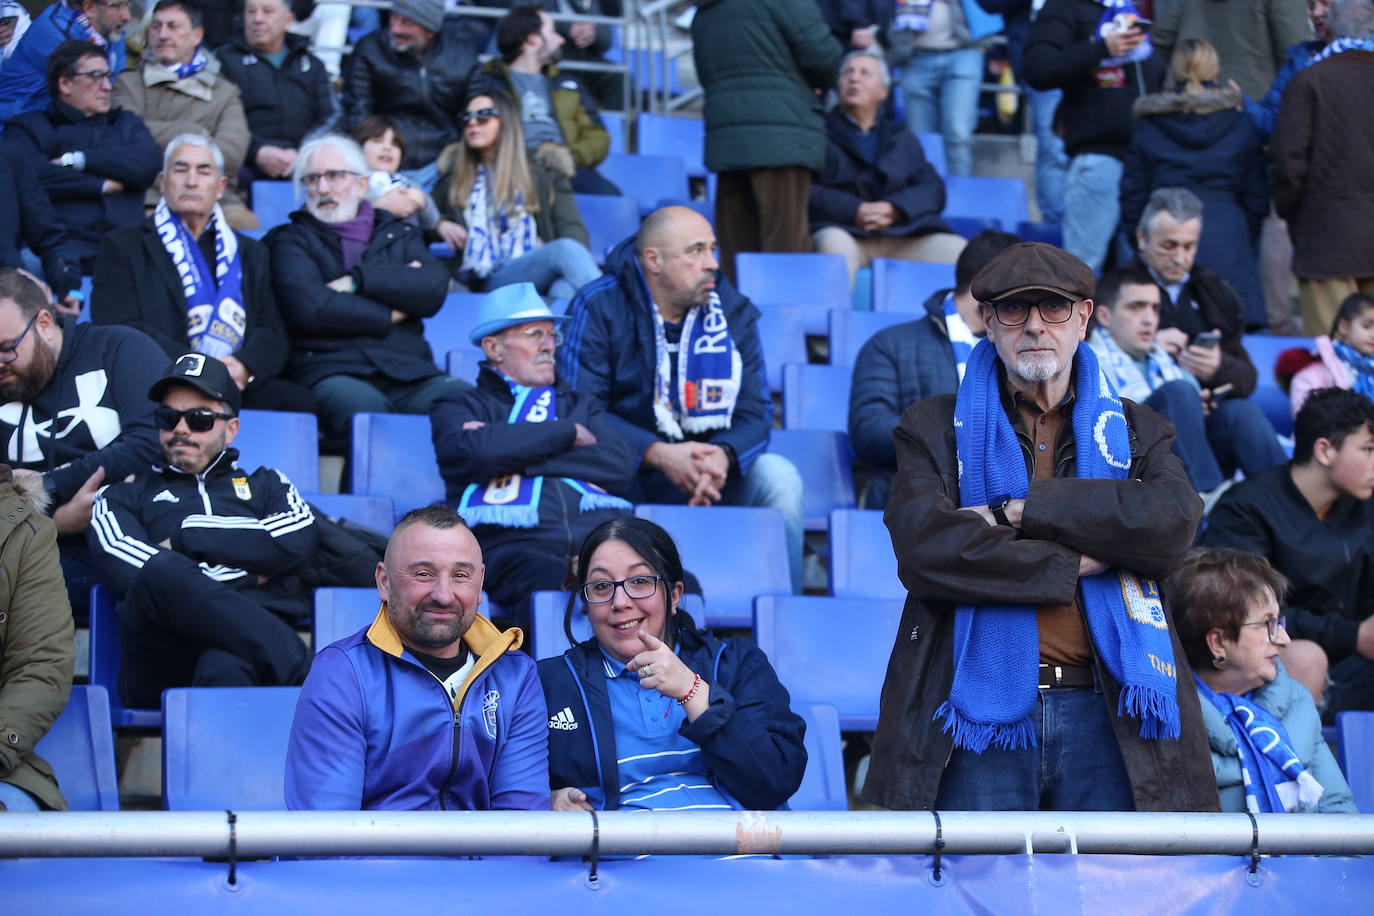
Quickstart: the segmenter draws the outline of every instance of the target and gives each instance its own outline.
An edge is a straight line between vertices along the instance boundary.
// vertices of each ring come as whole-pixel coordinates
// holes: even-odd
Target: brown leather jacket
[[[1072,423],[1065,423],[1056,450],[1056,477],[1031,481],[1020,531],[986,524],[978,515],[959,511],[953,418],[955,394],[931,397],[908,407],[894,433],[898,468],[885,514],[899,564],[899,575],[909,592],[890,658],[863,801],[893,809],[931,809],[953,744],[933,715],[949,694],[953,676],[953,611],[959,603],[1068,604],[1076,593],[1081,553],[1159,580],[1191,544],[1201,515],[1201,504],[1172,448],[1173,427],[1152,410],[1123,400],[1131,437],[1132,465],[1129,480],[1075,479]],[[1115,716],[1120,687],[1098,660],[1098,670],[1139,811],[1219,810],[1217,792],[1194,681],[1166,603],[1177,675],[1182,734],[1179,740],[1140,739],[1138,720]],[[1010,413],[1030,469],[1030,444],[1014,408]]]

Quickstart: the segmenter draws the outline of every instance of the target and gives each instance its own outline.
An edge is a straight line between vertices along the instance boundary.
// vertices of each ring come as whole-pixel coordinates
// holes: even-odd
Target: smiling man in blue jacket
[[[549,809],[545,702],[532,658],[518,651],[524,637],[519,629],[500,631],[477,612],[485,572],[480,546],[460,516],[447,506],[438,504],[408,512],[397,525],[375,577],[383,606],[373,624],[319,652],[301,691],[288,747],[285,788],[287,806],[294,810],[454,810]]]

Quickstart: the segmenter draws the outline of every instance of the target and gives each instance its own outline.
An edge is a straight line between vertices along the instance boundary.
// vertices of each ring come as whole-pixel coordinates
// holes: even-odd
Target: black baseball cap
[[[186,385],[197,389],[210,397],[224,402],[235,416],[239,414],[241,402],[241,395],[226,366],[219,359],[194,352],[179,356],[149,390],[148,397],[155,402],[161,402],[167,388],[175,384]]]

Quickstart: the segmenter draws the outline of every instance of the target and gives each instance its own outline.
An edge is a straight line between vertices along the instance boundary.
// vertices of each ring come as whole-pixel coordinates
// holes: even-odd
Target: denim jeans
[[[1031,713],[1037,746],[1012,750],[990,748],[979,754],[956,747],[943,773],[935,807],[944,810],[991,811],[1082,810],[1129,811],[1135,808],[1133,793],[1112,726],[1105,697],[1091,687],[1038,690]]]
[[[1072,157],[1066,178],[1063,223],[1064,249],[1084,261],[1095,273],[1100,272],[1119,221],[1119,184],[1123,168],[1122,161],[1110,155],[1085,153]]]
[[[1041,91],[1027,89],[1036,143],[1036,160],[1035,171],[1036,201],[1044,223],[1061,223],[1063,219],[1065,189],[1069,159],[1065,151],[1063,141],[1053,130],[1053,118],[1063,94],[1059,89]]]
[[[487,290],[523,282],[533,283],[540,294],[558,298],[571,299],[582,286],[600,276],[601,272],[589,250],[581,243],[571,238],[560,238],[546,243],[520,257],[509,260],[497,266],[488,277]]]
[[[948,175],[969,176],[972,172],[973,136],[978,117],[978,95],[983,73],[983,53],[974,47],[950,50],[917,51],[903,68],[902,83],[907,127],[914,133],[941,133],[945,143]]]
[[[37,800],[25,790],[10,783],[0,782],[0,804],[10,812],[36,812],[41,810]]]
[[[327,435],[344,440],[350,438],[352,416],[358,412],[427,414],[433,400],[445,391],[471,389],[472,384],[443,374],[413,382],[400,382],[380,376],[362,377],[340,374],[326,377],[310,387],[317,399],[321,425]]]
[[[1288,459],[1279,442],[1275,430],[1257,405],[1246,399],[1231,398],[1223,400],[1215,406],[1207,420],[1207,436],[1222,472],[1229,477],[1238,469],[1249,479],[1277,465],[1286,463]]]
[[[1176,436],[1172,451],[1181,460],[1193,486],[1198,492],[1208,492],[1219,486],[1225,478],[1213,452],[1208,436],[1207,419],[1204,415],[1198,387],[1185,380],[1176,380],[1160,386],[1143,402],[1175,426]]]

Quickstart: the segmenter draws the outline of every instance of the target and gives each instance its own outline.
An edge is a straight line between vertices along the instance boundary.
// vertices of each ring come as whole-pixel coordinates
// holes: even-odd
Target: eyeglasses
[[[304,174],[301,179],[302,185],[307,188],[315,187],[322,181],[329,186],[337,186],[345,182],[351,177],[358,177],[359,173],[349,170],[339,170],[335,169],[321,172],[313,172]]]
[[[204,407],[193,408],[186,410],[177,410],[160,404],[154,411],[154,418],[159,429],[169,431],[176,429],[180,422],[184,419],[188,429],[193,432],[206,432],[213,428],[217,420],[233,418],[233,414],[216,412]]]
[[[494,108],[484,108],[478,110],[465,113],[458,118],[459,123],[464,126],[475,119],[478,124],[485,124],[491,119],[500,117],[498,110]]]
[[[1277,643],[1280,628],[1286,629],[1286,616],[1279,616],[1265,619],[1261,621],[1247,622],[1240,625],[1243,627],[1256,627],[1263,626],[1267,627],[1267,634],[1269,643]]]
[[[633,599],[649,598],[655,594],[658,582],[663,578],[658,575],[640,575],[616,581],[610,580],[593,580],[582,585],[580,592],[585,602],[589,604],[605,603],[612,600],[617,587],[623,587],[627,597]]]
[[[89,71],[77,71],[72,74],[73,77],[84,77],[95,83],[113,81],[113,73],[109,70],[91,70]]]
[[[561,346],[564,339],[561,331],[557,329],[550,330],[537,327],[533,327],[518,331],[512,330],[507,332],[523,339],[534,347],[542,346],[546,339],[551,339],[555,347]]]
[[[6,364],[12,362],[18,358],[18,348],[26,335],[35,322],[40,312],[35,312],[19,335],[15,339],[12,345],[0,347],[0,364]]]
[[[990,303],[999,322],[1004,326],[1017,327],[1025,324],[1032,308],[1036,309],[1044,322],[1052,324],[1064,323],[1073,316],[1075,301],[1056,296],[1036,302],[1017,299],[1005,299]]]

